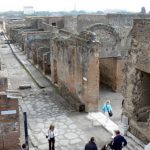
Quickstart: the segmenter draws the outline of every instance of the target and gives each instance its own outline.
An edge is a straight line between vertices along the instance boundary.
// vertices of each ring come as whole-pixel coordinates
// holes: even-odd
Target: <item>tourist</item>
[[[125,138],[121,135],[120,136],[120,131],[118,130],[115,131],[115,136],[111,143],[111,148],[114,150],[122,150],[123,147],[127,145],[127,142]]]
[[[54,129],[54,125],[51,124],[48,131],[48,135],[47,138],[48,136],[49,146],[49,150],[55,150],[55,139],[56,133]]]
[[[106,116],[106,122],[104,123],[107,123],[109,119],[109,116],[110,118],[113,114],[112,113],[112,107],[110,103],[110,100],[107,100],[105,104],[103,105],[102,109],[104,113]]]
[[[85,150],[97,150],[97,145],[96,145],[94,137],[91,137],[90,141],[85,145]]]

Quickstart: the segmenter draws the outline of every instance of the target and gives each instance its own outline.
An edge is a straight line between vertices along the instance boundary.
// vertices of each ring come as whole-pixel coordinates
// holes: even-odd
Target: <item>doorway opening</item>
[[[146,73],[147,72],[140,71],[140,84],[137,85],[138,90],[137,91],[134,96],[138,97],[138,101],[136,106],[135,104],[136,108],[137,112],[136,111],[138,121],[141,122],[147,122],[149,120],[150,122],[150,98],[149,100],[150,96],[150,74]]]
[[[57,84],[58,82],[57,67],[57,61],[55,60],[53,61],[54,67],[54,84]]]
[[[110,100],[112,107],[114,116],[113,114],[113,117],[111,119],[117,123],[119,122],[121,117],[122,111],[122,102],[124,98],[123,97],[121,93],[115,91],[116,87],[116,77],[117,73],[116,70],[117,66],[117,62],[116,60],[117,58],[108,57],[106,58],[100,58],[100,64],[99,68],[100,72],[100,78],[99,82],[100,92],[100,111],[102,111],[102,107],[104,103],[108,100]]]

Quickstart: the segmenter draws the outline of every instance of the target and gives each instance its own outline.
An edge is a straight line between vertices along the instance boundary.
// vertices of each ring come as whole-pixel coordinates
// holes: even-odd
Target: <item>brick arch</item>
[[[121,39],[119,35],[116,31],[115,28],[112,27],[112,26],[104,24],[98,23],[93,25],[92,25],[87,28],[87,30],[89,30],[93,32],[96,30],[105,30],[107,32],[111,33],[116,40],[116,42],[120,41]]]
[[[118,57],[116,56],[120,55],[120,50],[119,48],[121,43],[121,39],[119,35],[113,27],[109,25],[99,23],[95,24],[94,24],[88,27],[87,26],[87,31],[90,31],[95,33],[97,35],[95,36],[96,40],[100,42],[101,47],[100,49],[101,57]]]

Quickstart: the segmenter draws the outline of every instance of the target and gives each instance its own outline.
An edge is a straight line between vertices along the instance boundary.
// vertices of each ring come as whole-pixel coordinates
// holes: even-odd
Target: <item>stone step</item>
[[[127,136],[128,146],[127,146],[129,150],[133,150],[131,149],[138,150],[144,150],[145,144],[133,135],[129,132],[127,132]]]
[[[22,94],[17,90],[12,90],[10,89],[6,91],[8,97],[14,97],[21,98],[22,96]]]
[[[109,118],[108,121],[106,121],[107,119],[105,115],[101,112],[91,112],[93,113],[89,113],[87,117],[90,121],[91,119],[93,123],[96,122],[98,122],[96,123],[102,126],[109,132],[113,135],[114,134],[114,130],[118,130],[119,129],[118,125],[116,125],[113,121],[112,122]]]
[[[22,90],[31,88],[31,85],[29,84],[23,84],[25,85],[20,85],[19,88],[20,89]]]
[[[87,117],[90,120],[92,120],[93,124],[99,125],[104,127],[106,130],[112,134],[114,130],[119,129],[118,125],[113,122],[114,121],[109,120],[106,125],[106,122],[105,124],[106,117],[103,113],[99,112],[95,113],[89,113]],[[129,132],[127,132],[127,136],[124,138],[126,138],[128,143],[126,147],[125,146],[124,150],[144,150],[145,145],[143,145],[145,144]]]

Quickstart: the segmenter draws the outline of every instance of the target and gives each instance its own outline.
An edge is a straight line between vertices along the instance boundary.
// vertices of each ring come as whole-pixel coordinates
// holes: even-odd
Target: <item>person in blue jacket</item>
[[[109,118],[109,112],[111,111],[112,113],[112,107],[110,103],[110,100],[107,100],[105,104],[103,105],[102,110],[106,116],[106,124],[108,122]]]

